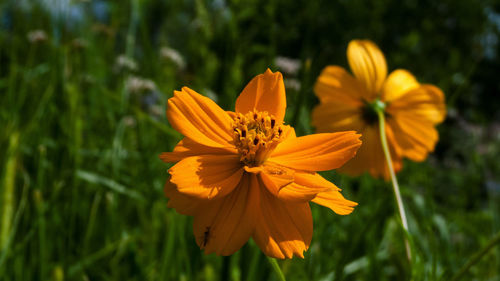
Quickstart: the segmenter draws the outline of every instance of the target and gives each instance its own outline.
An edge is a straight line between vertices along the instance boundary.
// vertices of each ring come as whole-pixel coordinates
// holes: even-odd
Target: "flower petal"
[[[240,164],[238,155],[203,155],[185,158],[168,170],[172,177],[170,181],[176,185],[178,191],[186,195],[193,196],[200,199],[213,199],[225,196],[231,192],[239,183],[244,171]]]
[[[368,95],[366,90],[361,82],[357,80],[348,73],[343,68],[336,66],[328,66],[322,72],[315,85],[315,92],[320,100],[320,104],[314,108],[312,116],[312,123],[318,132],[334,132],[350,130],[359,130],[363,125],[362,115],[363,99],[367,99]]]
[[[434,150],[434,147],[438,140],[438,134],[432,123],[416,119],[405,117],[407,116],[400,116],[397,118],[390,118],[387,123],[393,131],[395,136],[395,140],[402,155],[414,161],[424,161],[428,153]]]
[[[312,238],[313,228],[311,211],[308,203],[299,203],[282,201],[273,196],[266,188],[261,187],[260,208],[257,209],[259,213],[253,236],[254,240],[261,250],[268,256],[281,259],[288,258],[292,258],[294,255],[303,258],[303,252],[308,249]]]
[[[385,158],[381,145],[378,124],[375,126],[366,126],[361,132],[361,139],[363,143],[355,157],[340,168],[338,170],[339,172],[348,174],[352,176],[357,176],[365,172],[369,172],[374,177],[382,176],[386,179],[389,179],[389,175]],[[389,133],[387,136],[393,164],[396,172],[400,170],[402,166],[401,159],[397,153],[394,144],[394,140]]]
[[[217,147],[231,147],[233,138],[231,134],[232,126],[232,120],[229,115],[210,99],[201,95],[186,87],[182,87],[182,91],[174,91],[174,96],[168,100],[167,118],[174,129],[190,139],[206,146]]]
[[[342,215],[346,215],[351,213],[358,204],[355,202],[345,199],[342,195],[338,190],[332,190],[334,189],[328,191],[320,193],[312,200],[312,202],[329,208],[337,214]]]
[[[411,90],[419,87],[420,85],[416,79],[411,73],[403,69],[399,69],[392,72],[388,77],[383,86],[382,91],[382,100],[386,102],[390,102],[397,99],[403,95],[407,92]]]
[[[376,44],[369,40],[352,40],[349,44],[347,50],[347,56],[350,67],[356,78],[364,84],[369,94],[369,101],[375,98],[381,89],[387,75],[387,66],[385,58],[383,54]]]
[[[244,114],[255,109],[258,111],[266,111],[270,114],[274,115],[277,124],[281,124],[284,118],[286,107],[286,97],[282,74],[279,72],[272,73],[270,69],[267,69],[265,73],[258,75],[249,82],[236,101],[235,111]]]
[[[299,172],[297,171],[294,178],[296,183],[311,189],[317,193],[322,192],[329,190],[334,190],[341,191],[338,187],[315,172]]]
[[[288,168],[269,161],[267,161],[262,167],[259,172],[259,176],[262,181],[263,185],[267,188],[269,192],[275,196],[278,196],[281,189],[290,184],[294,182],[294,176],[295,172],[291,169]]]
[[[353,107],[345,105],[341,105],[333,102],[325,102],[315,107],[312,114],[312,125],[316,128],[317,132],[323,133],[330,132],[337,132],[350,130],[359,131],[361,130],[365,123],[362,117],[362,112],[360,107]]]
[[[308,171],[324,171],[338,168],[354,156],[361,144],[360,136],[353,131],[317,134],[294,138],[290,138],[278,145],[271,156],[269,160],[284,166],[296,169]]]
[[[265,185],[269,192],[281,200],[299,202],[307,202],[313,199],[318,193],[333,189],[338,190],[336,186],[326,180],[318,174],[313,172],[301,172],[297,171],[293,173],[292,179],[284,180],[283,176],[275,173],[263,172],[260,175],[263,185]]]
[[[296,136],[295,129],[292,127],[288,125],[283,125],[282,127],[283,131],[281,137],[283,141],[288,139],[291,138],[296,138]]]
[[[185,195],[177,191],[177,187],[172,183],[168,179],[164,188],[165,196],[169,199],[167,207],[175,209],[178,213],[185,215],[193,215],[198,212],[199,209],[204,207],[204,200],[197,199],[193,197]]]
[[[231,194],[219,200],[209,201],[204,209],[200,209],[194,218],[193,229],[197,244],[209,254],[214,252],[219,255],[231,255],[243,246],[248,240],[254,231],[258,215],[260,189],[255,175],[251,174],[245,174],[240,183]]]
[[[233,147],[229,147],[223,148],[206,146],[196,142],[186,137],[178,143],[172,152],[164,152],[159,155],[159,158],[163,161],[167,163],[177,162],[187,157],[201,155],[219,155],[236,154],[237,150]]]
[[[343,68],[338,66],[326,66],[323,70],[318,78],[314,87],[314,91],[322,103],[330,102],[349,107],[358,107],[363,105],[361,100],[365,97],[369,97],[367,91],[362,83],[356,79]]]
[[[401,154],[406,157],[415,161],[423,161],[427,156],[428,152],[433,151],[439,136],[434,126],[444,120],[446,113],[446,107],[444,101],[444,95],[440,89],[432,85],[425,84],[404,93],[390,103],[387,109],[390,118],[387,119],[388,127],[393,131],[394,137]]]
[[[443,91],[433,85],[425,84],[406,92],[390,103],[386,111],[396,119],[400,118],[400,116],[404,116],[408,118],[430,122],[434,125],[443,121],[446,115],[446,108]]]

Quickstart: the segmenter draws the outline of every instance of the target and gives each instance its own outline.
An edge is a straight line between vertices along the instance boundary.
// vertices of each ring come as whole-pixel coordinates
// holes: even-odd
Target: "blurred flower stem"
[[[451,279],[451,281],[456,281],[461,279],[467,273],[470,268],[471,267],[475,264],[493,248],[498,244],[500,244],[500,232],[498,232],[486,245],[486,246],[481,249],[472,256],[460,269]]]
[[[408,234],[408,225],[405,212],[404,205],[402,200],[398,183],[394,170],[389,149],[386,136],[385,129],[385,119],[384,106],[377,108],[377,113],[379,118],[379,122],[380,138],[383,150],[387,164],[391,179],[395,197],[397,203],[400,216],[403,228]],[[405,235],[405,246],[408,260],[411,264],[411,249],[408,240]]]
[[[137,28],[139,20],[140,13],[139,8],[140,10],[139,0],[131,0],[130,3],[131,6],[130,23],[127,31],[126,40],[125,52],[126,58],[130,59],[134,57],[135,41]],[[121,111],[125,113],[127,106],[127,101],[130,93],[125,86],[122,88]],[[124,80],[124,84],[128,80],[129,72]]]
[[[2,217],[0,237],[0,250],[5,250],[5,248],[8,243],[11,226],[13,210],[14,196],[14,190],[15,182],[17,159],[17,152],[19,144],[19,132],[15,131],[10,135],[9,144],[7,152],[7,159],[5,169],[4,179],[3,183],[2,200],[1,207],[2,213]]]
[[[130,0],[131,6],[130,24],[127,31],[126,42],[126,48],[125,53],[127,57],[132,58],[134,54],[135,42],[136,31],[139,19],[139,1],[137,0]]]
[[[286,281],[286,279],[277,262],[275,258],[269,257],[267,257],[270,264],[273,269],[278,277],[279,280],[282,281]]]

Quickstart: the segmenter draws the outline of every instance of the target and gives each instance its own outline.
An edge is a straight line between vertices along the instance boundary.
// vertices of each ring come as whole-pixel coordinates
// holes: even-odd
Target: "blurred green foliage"
[[[166,101],[174,90],[185,85],[215,100],[226,110],[233,109],[235,99],[247,82],[268,67],[283,72],[287,83],[287,120],[301,136],[315,131],[310,125],[310,112],[317,101],[311,89],[321,69],[330,64],[347,66],[345,52],[350,39],[367,38],[376,42],[385,53],[390,70],[406,68],[424,82],[438,85],[446,94],[449,114],[445,123],[439,126],[440,138],[435,153],[422,163],[407,162],[399,176],[408,210],[415,257],[412,268],[407,263],[392,192],[388,183],[365,176],[354,179],[331,172],[323,174],[342,188],[346,197],[360,203],[353,214],[341,218],[325,208],[313,206],[315,230],[312,245],[304,258],[279,262],[289,280],[447,280],[500,229],[500,89],[499,68],[500,2],[491,0],[398,1],[394,0],[371,1],[197,0],[139,0],[119,1],[5,0],[0,2],[0,160],[2,227],[0,234],[0,280],[277,280],[256,245],[251,241],[234,255],[226,258],[203,254],[195,244],[190,219],[168,208],[162,191],[168,167],[157,158],[159,152],[171,150],[181,136],[170,127],[164,115]],[[497,247],[472,268],[463,280],[500,280],[500,251]],[[12,198],[4,196],[13,190]]]

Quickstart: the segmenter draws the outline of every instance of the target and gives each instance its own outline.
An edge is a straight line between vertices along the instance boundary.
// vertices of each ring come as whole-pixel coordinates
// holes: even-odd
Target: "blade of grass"
[[[0,248],[3,252],[5,250],[8,243],[9,235],[11,231],[12,215],[14,211],[14,191],[16,176],[16,172],[18,152],[20,134],[17,130],[10,135],[9,144],[7,152],[8,155],[5,167],[5,171],[3,185],[4,186],[2,194],[2,217],[0,237]]]
[[[76,176],[81,179],[90,183],[101,185],[105,186],[112,190],[116,192],[130,197],[142,201],[146,200],[141,194],[136,191],[132,190],[117,182],[113,180],[94,173],[82,170],[76,170]]]
[[[107,245],[101,249],[70,266],[68,270],[68,277],[74,277],[78,273],[99,260],[111,254],[121,246],[125,245],[129,243],[133,240],[133,237],[127,236],[129,235],[124,235],[121,239],[112,243]]]
[[[28,191],[29,182],[29,178],[27,174],[25,174],[24,177],[25,182],[22,193],[20,202],[13,220],[12,227],[7,242],[6,247],[0,250],[0,277],[2,277],[4,272],[4,268],[3,266],[8,256],[9,251],[9,247],[13,240],[15,236],[17,228],[24,212],[26,206]]]
[[[450,280],[453,281],[457,281],[463,278],[470,268],[481,260],[482,257],[484,256],[492,249],[498,244],[500,244],[500,232],[499,232],[494,236],[493,236],[489,242],[481,249],[474,254],[472,256],[460,269]]]

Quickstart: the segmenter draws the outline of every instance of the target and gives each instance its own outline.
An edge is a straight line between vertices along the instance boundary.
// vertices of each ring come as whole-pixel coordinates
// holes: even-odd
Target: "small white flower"
[[[184,59],[180,53],[176,50],[168,47],[162,47],[160,50],[160,57],[163,59],[169,60],[176,64],[178,68],[182,70],[186,67],[186,63]]]
[[[154,91],[157,89],[156,85],[152,80],[134,76],[130,76],[127,80],[126,82],[126,86],[127,90],[131,93],[139,93],[147,91]]]
[[[138,70],[137,69],[137,64],[133,59],[128,57],[125,55],[119,55],[116,59],[115,68],[118,70],[126,69],[132,71]]]
[[[27,36],[28,40],[32,43],[38,43],[46,41],[49,38],[44,30],[33,30],[29,32],[28,31]]]
[[[283,72],[289,75],[293,76],[297,74],[301,66],[301,64],[300,60],[286,57],[276,57],[275,60],[275,65]]]

